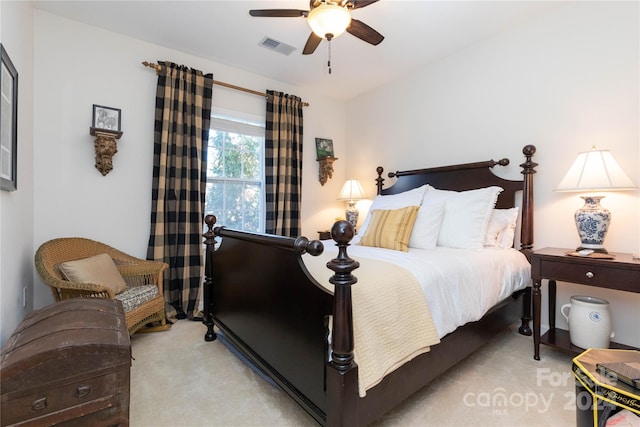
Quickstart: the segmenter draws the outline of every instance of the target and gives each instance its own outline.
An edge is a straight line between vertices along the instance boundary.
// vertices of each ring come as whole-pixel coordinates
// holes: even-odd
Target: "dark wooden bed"
[[[216,217],[208,215],[205,220],[209,230],[205,233],[206,257],[204,292],[204,322],[207,327],[206,341],[216,340],[215,326],[227,342],[281,388],[320,424],[332,426],[359,426],[369,424],[485,344],[494,336],[521,318],[520,334],[531,335],[531,286],[517,292],[488,311],[482,319],[462,326],[446,336],[427,353],[422,354],[389,374],[379,384],[368,390],[365,397],[359,397],[357,367],[353,360],[353,333],[351,287],[356,282],[358,262],[347,255],[348,242],[353,238],[353,228],[345,221],[336,222],[332,229],[332,238],[337,242],[338,254],[327,266],[335,272],[330,282],[335,285],[334,295],[329,294],[307,271],[301,257],[305,252],[314,255],[334,247],[324,248],[322,242],[301,237],[294,238],[242,232],[214,226]],[[496,176],[490,169],[510,163],[507,159],[391,173],[387,176],[398,179],[390,188],[383,188],[382,168],[378,167],[377,185],[379,194],[386,195],[398,193],[427,184],[440,189],[461,191],[495,185],[504,188],[497,201],[496,208],[507,208],[515,206],[516,196],[522,194],[520,234],[520,249],[528,258],[533,245],[533,175],[537,164],[532,161],[536,147],[529,145],[523,148],[525,161],[521,164],[523,179],[518,181],[506,180]],[[328,344],[328,319],[332,319],[332,346]],[[215,249],[215,236],[222,237],[219,249]]]

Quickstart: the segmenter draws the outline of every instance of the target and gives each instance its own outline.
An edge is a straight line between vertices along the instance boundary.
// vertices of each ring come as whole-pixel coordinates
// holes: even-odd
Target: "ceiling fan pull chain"
[[[329,39],[328,42],[328,64],[327,62],[328,68],[328,74],[331,74],[331,39]]]

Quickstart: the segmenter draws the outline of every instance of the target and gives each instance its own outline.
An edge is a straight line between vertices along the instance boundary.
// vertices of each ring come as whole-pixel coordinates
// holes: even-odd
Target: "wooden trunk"
[[[131,350],[130,339],[122,306],[119,302],[107,299],[76,298],[62,301],[36,311],[27,316],[9,339],[2,351],[0,378],[0,426],[54,425],[128,426],[129,415]]]

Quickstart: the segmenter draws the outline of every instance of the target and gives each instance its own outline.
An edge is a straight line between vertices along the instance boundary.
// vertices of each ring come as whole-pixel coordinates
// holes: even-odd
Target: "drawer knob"
[[[83,398],[90,394],[91,390],[91,386],[81,386],[77,388],[76,393],[76,397],[79,398]]]
[[[590,279],[594,277],[594,273],[590,271],[589,270],[586,274],[586,276],[589,280]]]
[[[47,401],[46,397],[42,397],[42,398],[36,400],[32,402],[31,406],[31,410],[34,411],[39,411],[45,409],[47,406]]]

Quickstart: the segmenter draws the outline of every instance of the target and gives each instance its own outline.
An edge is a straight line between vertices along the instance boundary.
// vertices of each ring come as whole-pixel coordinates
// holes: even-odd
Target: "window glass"
[[[208,156],[206,200],[205,207],[207,214],[212,213],[217,217],[217,224],[244,231],[264,232],[264,153],[264,126],[232,118],[212,116],[208,145]]]

